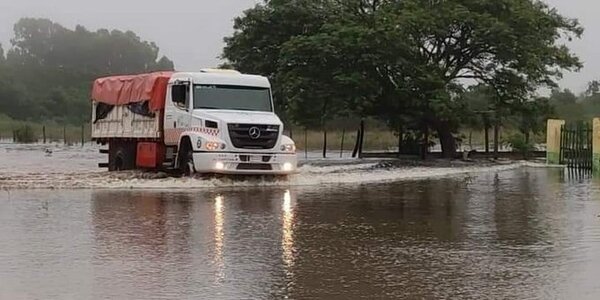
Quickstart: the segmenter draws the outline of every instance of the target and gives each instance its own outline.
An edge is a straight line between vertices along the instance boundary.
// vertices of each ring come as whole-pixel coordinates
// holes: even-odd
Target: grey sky
[[[146,40],[154,41],[160,46],[162,53],[174,60],[179,70],[193,70],[218,64],[217,56],[221,53],[223,37],[232,33],[232,19],[261,0],[181,0],[169,2],[152,0],[103,0],[99,1],[83,0],[0,0],[0,41],[5,49],[9,47],[9,41],[12,36],[12,27],[20,17],[45,17],[71,28],[80,23],[92,31],[101,28],[132,30]],[[571,43],[571,48],[585,61],[585,68],[578,73],[567,74],[561,84],[576,91],[584,90],[587,82],[593,79],[600,79],[600,58],[598,54],[600,47],[600,19],[596,17],[600,6],[600,2],[588,0],[545,0],[557,8],[562,14],[579,19],[587,30],[582,40]]]

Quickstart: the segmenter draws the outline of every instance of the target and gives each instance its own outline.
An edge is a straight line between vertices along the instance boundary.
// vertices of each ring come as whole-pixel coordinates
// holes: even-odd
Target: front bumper
[[[197,173],[230,174],[263,175],[289,175],[297,172],[297,155],[288,153],[265,154],[263,153],[232,153],[210,152],[194,152],[193,157],[194,165]]]

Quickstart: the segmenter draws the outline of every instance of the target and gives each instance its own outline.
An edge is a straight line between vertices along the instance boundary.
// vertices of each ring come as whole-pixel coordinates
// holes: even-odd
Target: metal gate
[[[593,153],[592,149],[593,139],[593,129],[590,124],[581,122],[576,124],[563,125],[561,128],[560,164],[566,165],[570,168],[582,169],[589,170],[593,170]]]

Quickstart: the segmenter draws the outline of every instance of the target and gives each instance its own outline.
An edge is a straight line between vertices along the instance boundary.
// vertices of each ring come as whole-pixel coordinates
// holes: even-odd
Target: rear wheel
[[[135,169],[136,165],[136,158],[137,146],[135,142],[129,142],[118,141],[109,143],[109,171],[119,171],[130,170]]]
[[[193,150],[191,144],[189,140],[185,140],[180,144],[182,144],[178,155],[179,159],[179,168],[181,172],[184,176],[191,176],[196,172],[194,163],[193,158]]]

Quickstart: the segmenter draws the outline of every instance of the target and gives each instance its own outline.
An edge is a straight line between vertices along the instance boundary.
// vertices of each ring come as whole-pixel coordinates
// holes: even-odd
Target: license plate
[[[251,161],[249,162],[262,162],[262,156],[250,156],[249,160]]]

